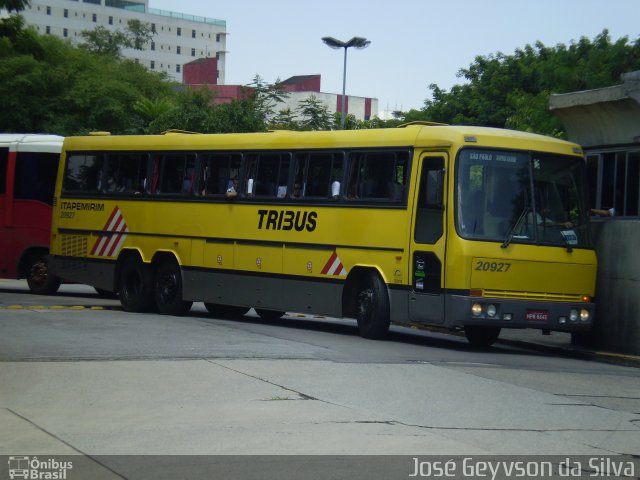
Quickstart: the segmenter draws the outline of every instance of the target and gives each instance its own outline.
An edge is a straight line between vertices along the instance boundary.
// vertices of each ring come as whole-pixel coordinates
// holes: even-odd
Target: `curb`
[[[498,338],[497,343],[505,344],[518,347],[531,349],[543,352],[552,353],[559,353],[576,358],[599,361],[640,368],[640,356],[595,350],[583,347],[569,346],[556,346],[521,340],[509,339],[502,339]]]

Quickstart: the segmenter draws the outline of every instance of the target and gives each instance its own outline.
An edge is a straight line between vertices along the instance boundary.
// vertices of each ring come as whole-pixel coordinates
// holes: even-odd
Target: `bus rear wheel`
[[[501,329],[500,327],[493,327],[475,326],[464,326],[464,332],[467,339],[471,345],[477,348],[488,348],[496,341],[500,333]]]
[[[281,318],[286,312],[273,310],[255,308],[256,313],[260,316],[261,319],[269,321],[275,321]]]
[[[43,294],[43,295],[56,293],[61,283],[61,279],[53,274],[49,271],[49,266],[45,252],[40,252],[32,255],[29,259],[26,266],[26,277],[29,288],[34,294]]]
[[[246,314],[250,309],[247,307],[242,307],[238,306],[217,304],[206,302],[204,304],[207,311],[213,315],[223,318],[239,318]]]
[[[356,316],[360,335],[365,338],[374,339],[379,339],[383,338],[387,335],[390,324],[390,305],[385,284],[378,274],[371,274],[364,277],[357,294],[356,301]]]
[[[155,276],[154,289],[155,302],[159,313],[168,315],[181,316],[185,315],[191,308],[193,302],[183,300],[182,278],[180,269],[178,265],[175,261],[164,261],[157,267]]]
[[[120,269],[119,284],[119,288],[118,292],[121,304],[125,311],[138,313],[148,311],[152,309],[154,301],[153,282],[153,276],[151,268],[145,264],[135,256],[129,256],[124,259]]]

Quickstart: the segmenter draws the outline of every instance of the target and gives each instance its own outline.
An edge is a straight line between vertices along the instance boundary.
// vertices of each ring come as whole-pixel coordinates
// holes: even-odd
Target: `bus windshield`
[[[520,243],[572,247],[589,247],[586,211],[584,199],[584,164],[581,158],[531,152],[464,149],[460,154],[457,172],[456,211],[456,229],[463,238],[501,242],[505,248],[511,243]]]

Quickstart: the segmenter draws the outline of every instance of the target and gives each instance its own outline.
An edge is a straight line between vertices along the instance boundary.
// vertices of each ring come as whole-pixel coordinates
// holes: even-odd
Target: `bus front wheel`
[[[153,279],[153,274],[151,268],[145,264],[135,256],[131,255],[124,259],[120,269],[119,284],[119,288],[118,292],[121,304],[124,310],[130,312],[145,312],[151,310],[154,302]]]
[[[49,270],[49,266],[45,252],[33,254],[29,259],[26,266],[26,277],[29,289],[36,294],[42,294],[44,295],[56,293],[60,286],[61,282],[60,278],[52,274]]]
[[[380,339],[386,336],[388,332],[390,324],[390,305],[386,287],[379,275],[371,274],[364,277],[362,282],[358,290],[356,301],[356,315],[359,332],[362,337],[372,339]]]
[[[500,327],[466,326],[465,326],[464,329],[465,336],[471,345],[478,348],[488,348],[496,341],[500,333],[501,329]]]
[[[176,262],[172,261],[164,261],[156,268],[156,273],[154,286],[155,302],[159,313],[168,315],[181,316],[185,315],[191,308],[193,302],[183,300],[182,278],[180,268]]]

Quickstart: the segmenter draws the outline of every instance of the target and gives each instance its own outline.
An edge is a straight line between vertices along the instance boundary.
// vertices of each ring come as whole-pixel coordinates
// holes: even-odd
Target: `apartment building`
[[[154,32],[152,42],[146,45],[144,50],[124,49],[121,54],[142,64],[154,71],[166,72],[171,79],[182,83],[184,65],[195,60],[207,58],[217,60],[217,74],[213,80],[218,84],[225,84],[226,21],[151,8],[148,0],[31,0],[31,5],[21,12],[27,25],[33,27],[41,34],[48,34],[68,39],[73,43],[79,43],[83,40],[80,33],[84,30],[92,30],[98,26],[114,30],[125,30],[128,19],[136,19],[149,24]]]

